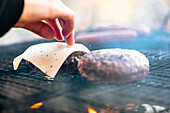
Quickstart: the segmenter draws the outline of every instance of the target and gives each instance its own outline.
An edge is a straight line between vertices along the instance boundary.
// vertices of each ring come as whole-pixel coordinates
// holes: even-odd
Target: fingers
[[[58,19],[59,22],[62,28],[63,28],[64,24],[64,23],[65,22],[60,19]]]
[[[70,21],[64,21],[60,19],[59,20],[59,24],[61,25],[62,29],[62,34],[61,32],[57,24],[56,20],[47,20],[46,22],[50,25],[55,29],[55,38],[59,41],[63,41],[62,35],[65,37],[65,40],[68,45],[73,45],[74,43],[74,29],[73,31],[74,27],[74,24],[70,24]]]
[[[74,13],[72,13],[67,15],[68,16],[66,20],[65,18],[63,19],[59,18],[59,21],[62,26],[63,29],[62,32],[63,35],[66,39],[74,29],[75,25],[75,22]]]
[[[75,34],[73,30],[67,38],[65,38],[66,43],[69,45],[73,45],[75,41],[74,38],[74,34]]]
[[[59,41],[63,41],[63,40],[60,29],[59,28],[55,19],[51,20],[46,20],[47,23],[52,26],[55,31],[55,38]]]
[[[60,18],[58,19],[62,27],[62,34],[65,38],[66,43],[69,45],[73,45],[74,43],[74,28],[75,24],[74,15],[70,15],[67,19],[62,19]]]
[[[47,24],[43,22],[36,22],[34,23],[29,23],[22,26],[21,27],[28,30],[33,32],[38,35],[48,40],[52,40],[54,38],[55,34],[55,33],[54,29]]]
[[[75,24],[75,13],[64,4],[60,1],[60,0],[56,2],[56,0],[53,1],[55,1],[54,4],[55,4],[53,8],[57,11],[55,11],[56,13],[54,14],[58,15],[58,19],[62,27],[62,34],[65,38],[66,39],[74,34],[71,32],[74,30]],[[58,4],[60,4],[60,7],[56,8],[57,3]]]
[[[74,38],[74,33],[75,35],[74,29],[74,21],[71,20],[71,23],[70,21],[66,21],[59,19],[58,18],[60,25],[61,23],[62,30],[62,34],[65,38],[66,43],[69,45],[73,45],[75,41]],[[72,22],[73,24],[71,24]]]
[[[49,22],[49,19],[47,23],[41,22],[29,23],[21,26],[21,27],[30,31],[48,40],[52,40],[55,36],[57,40],[62,41],[63,39],[60,31],[55,21],[54,20],[50,20]],[[74,30],[72,30],[67,37],[68,38],[65,38],[66,43],[69,45],[73,45],[75,41],[74,40]]]
[[[19,27],[17,26],[24,28],[33,32],[49,40],[53,39],[54,36],[58,41],[63,41],[62,35],[63,36],[64,36],[66,41],[68,45],[70,45],[74,44],[74,34],[75,18],[74,12],[70,9],[60,0],[40,0],[42,1],[41,3],[34,0],[26,0],[26,5],[27,7],[22,15],[21,19],[18,22],[16,26]],[[60,25],[61,23],[62,31],[60,31],[60,30],[55,19],[58,18]],[[41,22],[40,21],[42,20],[46,20],[47,23]],[[24,24],[24,26],[20,26],[20,24]],[[29,10],[30,8],[34,10]]]
[[[72,27],[71,29],[69,28],[66,27],[70,27],[61,20],[59,20],[59,24],[60,23],[63,30],[61,34],[61,32],[57,24],[56,20],[47,20],[47,23],[53,27],[55,31],[55,38],[59,41],[63,41],[62,34],[64,36],[63,32],[66,32],[67,34],[67,36],[65,36],[65,40],[68,45],[73,45],[74,43],[74,31]]]

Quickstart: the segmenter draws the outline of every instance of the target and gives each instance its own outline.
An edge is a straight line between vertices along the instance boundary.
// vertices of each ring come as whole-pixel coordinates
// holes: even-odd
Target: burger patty
[[[80,61],[81,56],[85,55],[87,53],[82,51],[81,51],[77,51],[75,52],[70,55],[69,56],[65,61],[61,67],[58,72],[58,74],[62,74],[71,73],[78,72],[77,66],[79,59]]]
[[[148,74],[149,70],[149,62],[147,58],[141,53],[137,51],[133,50],[121,49],[100,49],[102,50],[97,50],[93,51],[90,53],[88,53],[82,57],[78,63],[78,69],[80,73],[80,75],[90,81],[92,81],[98,83],[119,83],[132,81],[141,79],[142,78]]]
[[[78,51],[74,52],[70,55],[69,55],[62,65],[57,74],[58,75],[66,74],[71,73],[78,72],[77,66],[78,62],[82,55],[83,57],[83,55],[87,53],[82,51],[81,51]],[[42,71],[38,69],[38,68],[28,61],[26,61],[26,64],[30,67],[36,71],[40,73],[44,73]]]

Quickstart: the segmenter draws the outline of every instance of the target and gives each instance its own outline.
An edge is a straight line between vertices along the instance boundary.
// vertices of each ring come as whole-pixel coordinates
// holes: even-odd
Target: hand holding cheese
[[[24,9],[22,14],[19,20],[15,25],[15,27],[23,28],[31,31],[37,34],[46,39],[50,40],[54,38],[55,38],[59,41],[61,41],[63,40],[62,35],[64,36],[66,41],[68,45],[73,45],[74,43],[74,22],[75,24],[74,16],[74,12],[66,6],[63,4],[61,0],[24,0]],[[61,25],[62,29],[62,31],[61,32],[58,25],[59,24]],[[59,22],[57,25],[56,19],[60,20],[59,21]]]

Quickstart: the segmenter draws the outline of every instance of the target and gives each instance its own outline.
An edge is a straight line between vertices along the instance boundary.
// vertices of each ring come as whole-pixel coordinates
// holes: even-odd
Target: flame
[[[43,104],[43,102],[40,102],[35,104],[29,107],[32,109],[36,109],[40,108]]]
[[[127,104],[127,106],[134,106],[136,105],[132,103],[128,103],[130,104]]]
[[[88,113],[97,113],[97,111],[92,108],[88,108]]]

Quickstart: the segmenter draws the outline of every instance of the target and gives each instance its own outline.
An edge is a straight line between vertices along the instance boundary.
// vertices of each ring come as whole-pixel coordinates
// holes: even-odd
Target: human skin
[[[75,16],[74,12],[65,5],[63,3],[61,0],[25,0],[23,12],[18,22],[16,23],[14,27],[27,29],[27,30],[31,31],[36,34],[46,39],[51,40],[54,38],[55,38],[59,41],[63,41],[63,40],[62,36],[66,37],[65,38],[66,43],[69,45],[73,45],[74,43],[74,32],[75,20]],[[59,26],[57,22],[57,18],[59,22],[59,23],[62,28],[62,30],[59,29]]]

